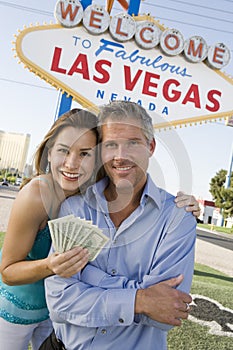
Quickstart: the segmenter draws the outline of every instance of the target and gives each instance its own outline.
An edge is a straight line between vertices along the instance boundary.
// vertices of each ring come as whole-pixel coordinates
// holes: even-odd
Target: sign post
[[[224,185],[225,189],[226,189],[230,188],[231,178],[232,171],[233,165],[233,144],[232,142],[232,147],[230,157],[229,163],[228,170],[226,177],[225,186]],[[229,117],[231,118],[227,118],[226,126],[233,127],[233,117]],[[224,224],[224,218],[222,214],[220,225],[223,226]]]

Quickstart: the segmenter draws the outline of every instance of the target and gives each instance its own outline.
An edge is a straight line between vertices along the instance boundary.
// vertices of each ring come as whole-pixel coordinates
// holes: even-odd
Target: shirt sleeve
[[[134,308],[136,292],[136,289],[105,289],[91,286],[80,281],[77,275],[67,279],[55,275],[45,279],[46,299],[52,321],[59,323],[70,323],[76,325],[88,327],[113,326],[124,326],[132,324],[134,319]]]

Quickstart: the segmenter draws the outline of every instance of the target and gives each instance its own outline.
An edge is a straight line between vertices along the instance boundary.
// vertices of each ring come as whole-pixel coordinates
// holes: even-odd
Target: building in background
[[[201,214],[198,218],[198,222],[206,224],[214,225],[215,226],[224,226],[227,228],[233,228],[233,217],[230,217],[224,220],[223,219],[220,208],[216,207],[214,202],[208,200],[198,199],[199,205],[201,210]],[[225,225],[222,225],[222,219],[224,224]]]
[[[24,174],[24,171],[26,163],[29,148],[30,140],[30,134],[13,133],[5,132],[0,130],[0,169],[7,169],[10,171],[17,171],[20,176]]]
[[[215,203],[212,201],[200,199],[198,199],[199,205],[201,209],[201,213],[199,217],[200,222],[201,222],[205,224],[216,224],[213,220],[215,221],[216,220],[215,211],[217,208],[215,207]]]

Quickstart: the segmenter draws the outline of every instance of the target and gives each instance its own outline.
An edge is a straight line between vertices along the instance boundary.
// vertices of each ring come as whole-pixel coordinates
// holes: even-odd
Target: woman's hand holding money
[[[54,274],[60,275],[62,277],[68,278],[77,273],[87,264],[89,258],[89,254],[87,249],[86,248],[78,247],[79,246],[72,248],[72,249],[62,253],[58,253],[56,252],[48,256],[48,267],[51,271],[51,275]]]

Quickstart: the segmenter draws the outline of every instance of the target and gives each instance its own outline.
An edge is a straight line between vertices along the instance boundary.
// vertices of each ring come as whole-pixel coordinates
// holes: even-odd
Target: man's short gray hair
[[[101,127],[106,121],[109,117],[113,121],[124,121],[128,118],[132,118],[141,122],[142,131],[148,142],[152,141],[154,137],[154,131],[152,121],[152,119],[145,109],[137,103],[129,101],[123,101],[119,100],[117,101],[113,101],[108,104],[104,105],[100,107],[100,111],[98,117],[98,129],[100,137],[100,140],[102,140],[102,132]]]

